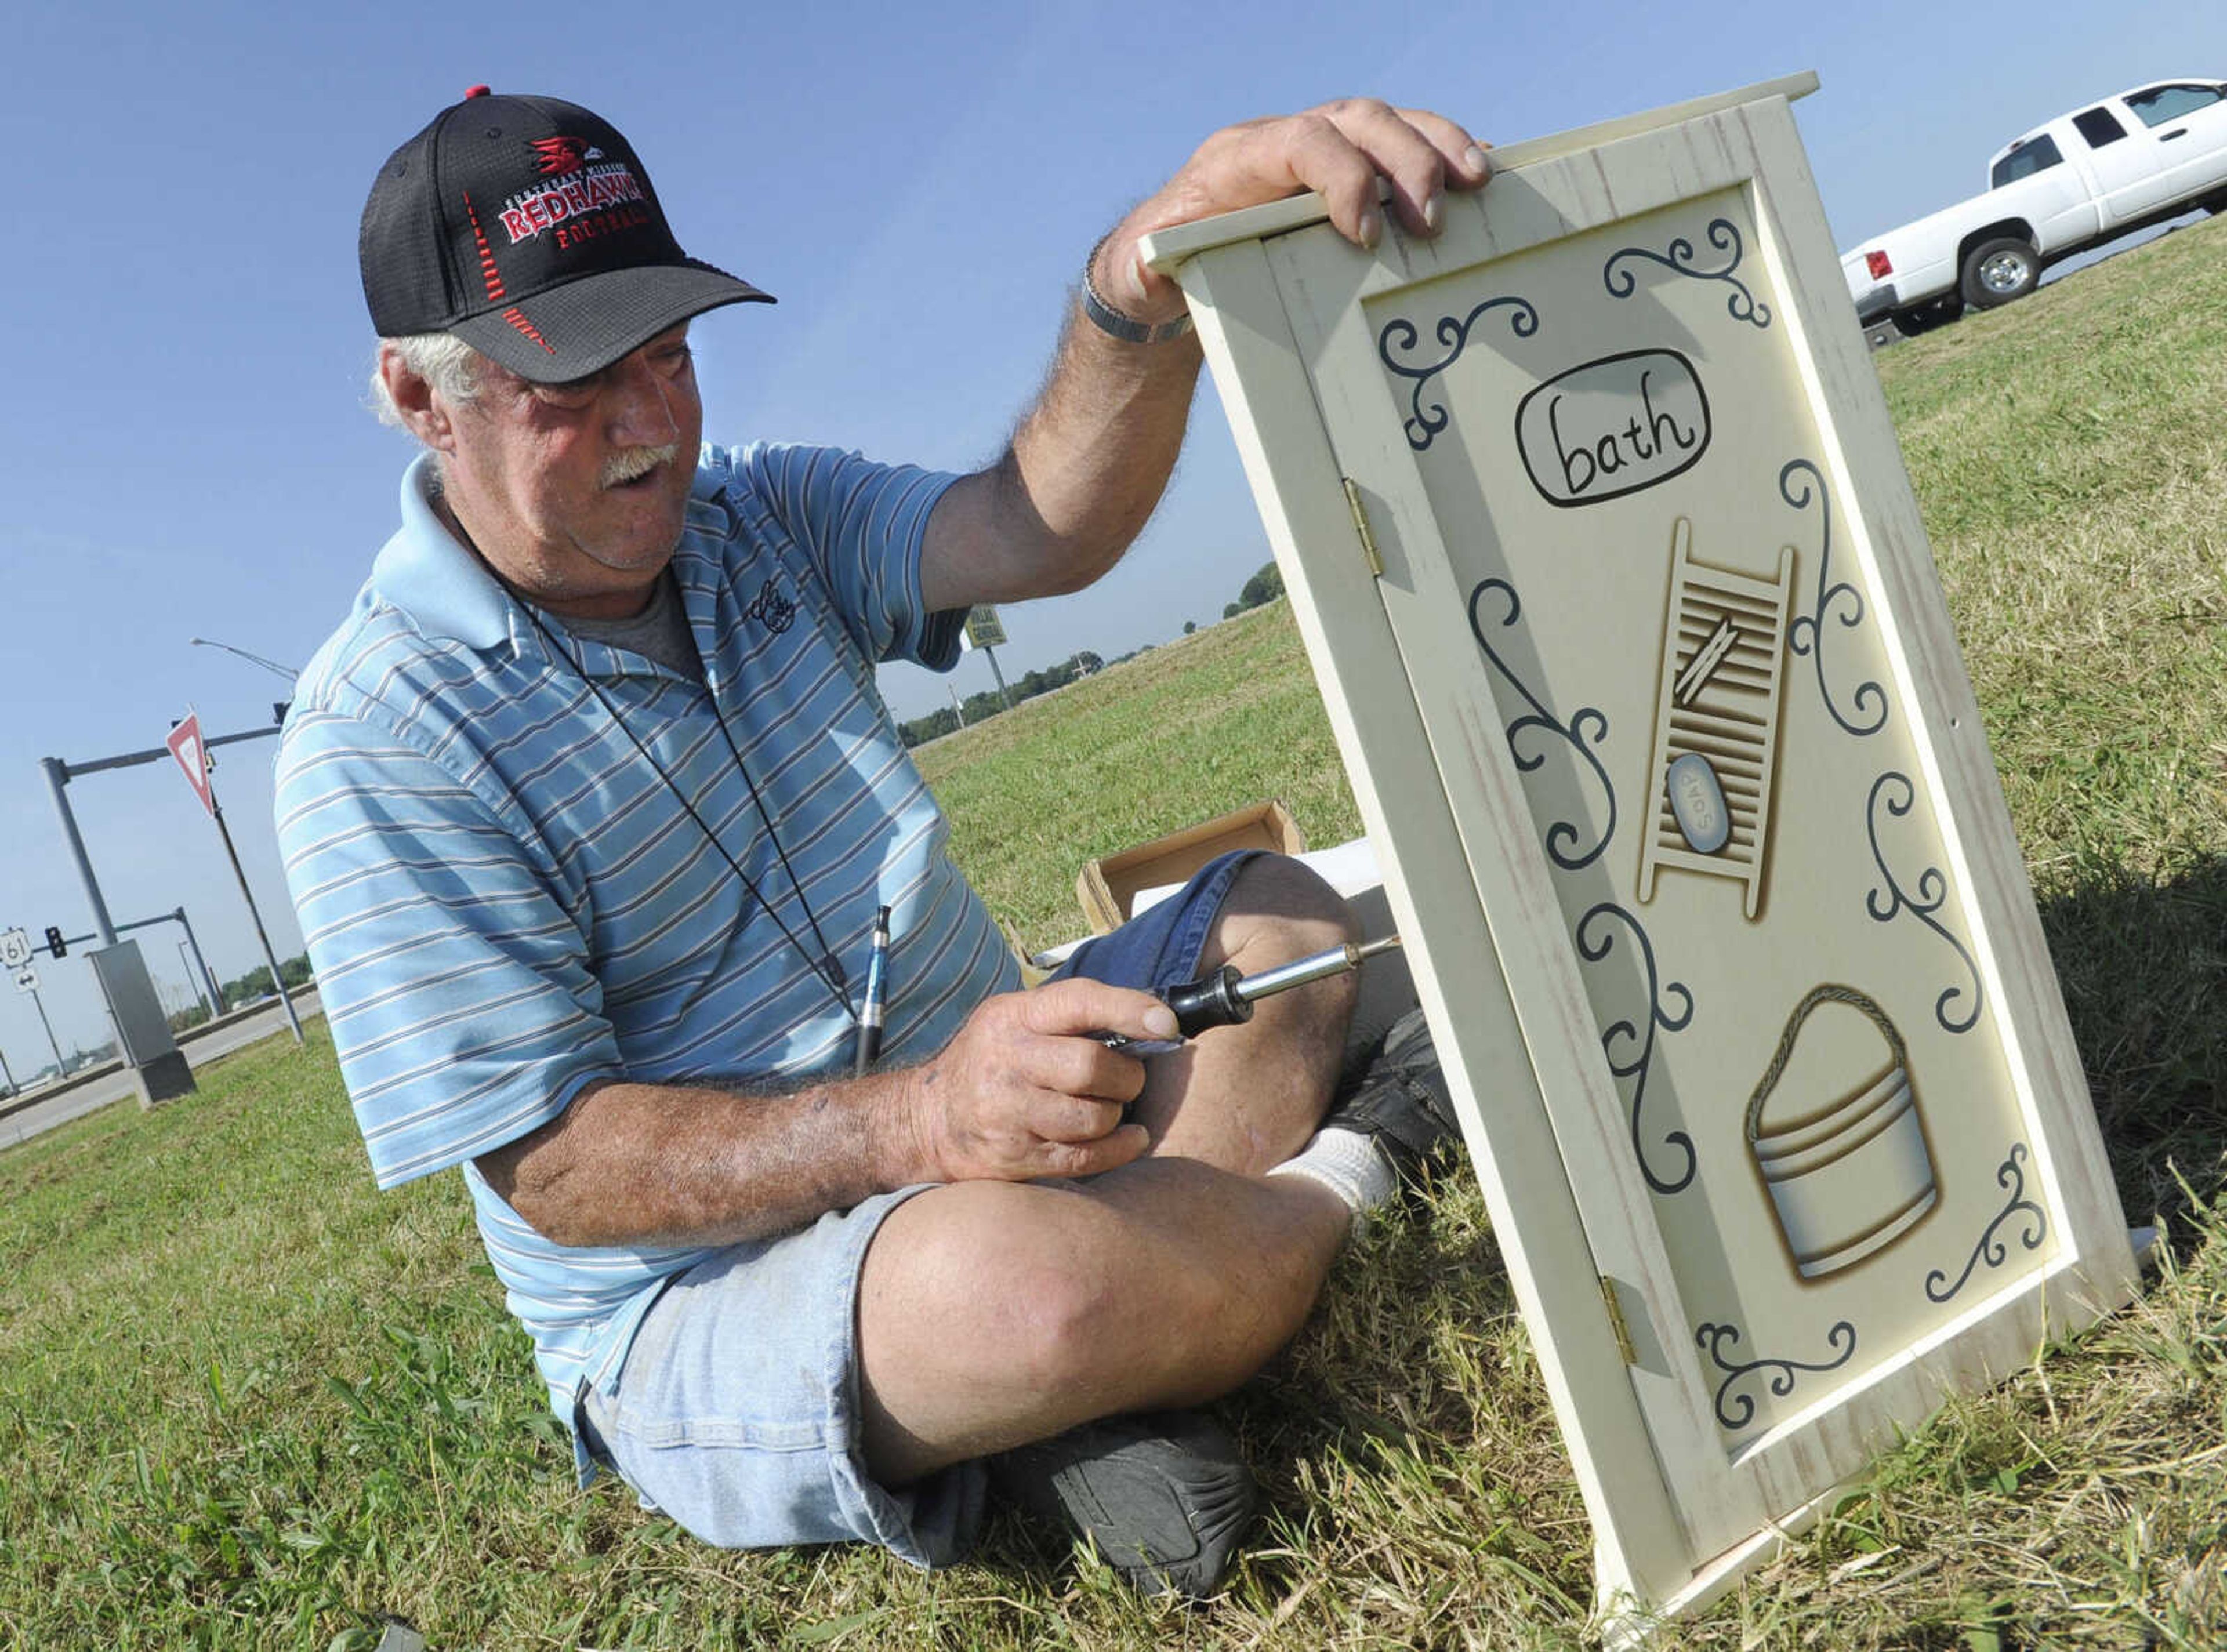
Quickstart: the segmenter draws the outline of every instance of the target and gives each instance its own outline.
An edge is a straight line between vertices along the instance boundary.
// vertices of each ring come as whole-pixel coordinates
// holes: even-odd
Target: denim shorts
[[[588,1389],[575,1419],[591,1457],[622,1475],[648,1508],[663,1512],[700,1540],[724,1547],[772,1547],[845,1540],[873,1542],[920,1567],[950,1564],[971,1548],[982,1519],[986,1475],[979,1463],[962,1463],[900,1489],[880,1486],[865,1465],[856,1329],[859,1276],[869,1245],[884,1218],[921,1186],[879,1195],[788,1234],[736,1246],[673,1279],[642,1320],[611,1394]],[[1057,973],[1145,987],[1178,984],[1196,975],[1203,947],[1237,873],[1255,852],[1238,852],[1208,864],[1177,893],[1115,931],[1080,946]]]

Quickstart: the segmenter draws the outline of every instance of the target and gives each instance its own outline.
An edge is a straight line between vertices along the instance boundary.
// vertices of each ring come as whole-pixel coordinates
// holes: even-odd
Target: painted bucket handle
[[[1812,1011],[1822,1003],[1835,1002],[1848,1005],[1867,1016],[1887,1040],[1897,1066],[1907,1070],[1907,1049],[1901,1035],[1879,1004],[1856,989],[1828,983],[1810,990],[1790,1014],[1771,1061],[1748,1101],[1745,1121],[1745,1139],[1752,1147],[1758,1141],[1762,1108],[1783,1073],[1801,1027]]]

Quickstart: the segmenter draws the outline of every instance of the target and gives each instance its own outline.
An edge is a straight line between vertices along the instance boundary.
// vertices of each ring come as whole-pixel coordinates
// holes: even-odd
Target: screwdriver
[[[1258,1000],[1306,984],[1356,969],[1366,960],[1401,945],[1400,936],[1393,934],[1364,943],[1343,945],[1245,977],[1231,964],[1190,982],[1152,991],[1177,1017],[1178,1036],[1173,1038],[1139,1038],[1106,1031],[1091,1035],[1112,1050],[1139,1058],[1180,1049],[1187,1040],[1210,1028],[1249,1022]]]

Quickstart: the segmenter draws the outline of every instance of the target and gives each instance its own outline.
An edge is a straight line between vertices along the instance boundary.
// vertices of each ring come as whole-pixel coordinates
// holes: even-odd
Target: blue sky
[[[1504,143],[1812,67],[1824,88],[1796,109],[1836,236],[1842,244],[1980,188],[1987,156],[2012,135],[2083,99],[2166,74],[2227,75],[2227,13],[2194,0],[2034,1],[2012,10],[1888,0],[1838,7],[1759,3],[1420,7],[1313,3],[756,7],[597,6],[105,6],[20,9],[0,68],[0,125],[17,180],[0,295],[14,392],[0,399],[0,926],[92,928],[38,766],[154,747],[190,701],[213,733],[266,724],[282,680],[188,639],[199,635],[298,664],[340,619],[391,524],[405,443],[361,409],[371,341],[354,261],[356,221],[371,175],[387,152],[472,82],[572,97],[616,121],[641,152],[687,249],[754,280],[782,302],[711,316],[696,331],[712,437],[831,440],[881,456],[965,468],[992,457],[1039,377],[1076,266],[1097,235],[1220,124],[1356,90],[1438,109]],[[1125,565],[1092,593],[1007,611],[1009,676],[1088,646],[1110,656],[1212,619],[1268,553],[1210,387],[1169,500]],[[220,976],[238,974],[258,955],[214,831],[169,765],[84,777],[69,792],[112,912],[120,922],[186,907]],[[268,741],[222,752],[217,788],[281,956],[300,950],[269,825]],[[66,1046],[106,1036],[86,966],[41,960],[45,1005]],[[48,1059],[30,1001],[0,984],[0,1045],[20,1075]],[[937,679],[891,670],[884,689],[903,716],[946,702]],[[182,993],[174,927],[141,932],[157,980]],[[986,665],[969,657],[955,673],[962,694],[990,686]]]

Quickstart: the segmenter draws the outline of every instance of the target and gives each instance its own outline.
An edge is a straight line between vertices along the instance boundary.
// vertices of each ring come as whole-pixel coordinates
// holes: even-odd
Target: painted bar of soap
[[[1715,854],[1729,841],[1732,826],[1729,810],[1714,769],[1702,754],[1688,752],[1673,760],[1667,768],[1668,794],[1675,823],[1688,845],[1697,853]]]

